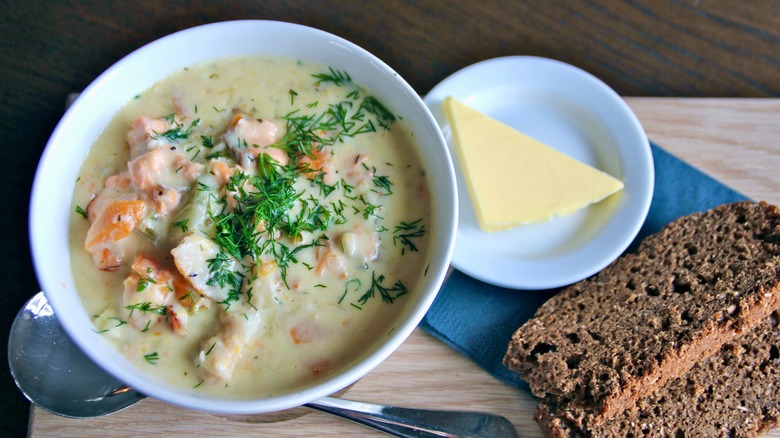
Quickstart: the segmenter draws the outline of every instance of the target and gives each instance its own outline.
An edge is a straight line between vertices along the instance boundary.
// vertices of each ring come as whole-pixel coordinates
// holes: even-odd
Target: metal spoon
[[[10,369],[17,385],[29,400],[48,412],[70,418],[87,418],[111,414],[142,400],[145,396],[128,387],[104,371],[87,358],[63,331],[42,291],[30,299],[17,315],[11,328],[8,353]],[[377,405],[328,397],[304,405],[309,408],[333,414],[396,436],[405,437],[516,437],[514,427],[506,418],[488,413],[426,410]]]

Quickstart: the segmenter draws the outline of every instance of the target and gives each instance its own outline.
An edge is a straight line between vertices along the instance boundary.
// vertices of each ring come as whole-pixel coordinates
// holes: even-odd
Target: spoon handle
[[[416,409],[372,404],[328,397],[306,404],[307,407],[332,414],[379,430],[398,437],[481,437],[512,438],[516,436],[514,427],[506,418],[493,414],[478,412],[464,412]]]

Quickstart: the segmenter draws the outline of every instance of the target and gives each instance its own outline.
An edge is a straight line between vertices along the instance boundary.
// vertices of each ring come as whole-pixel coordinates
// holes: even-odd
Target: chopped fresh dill
[[[337,303],[339,304],[343,301],[346,296],[350,291],[350,287],[352,286],[353,287],[352,292],[354,292],[360,289],[361,285],[361,283],[359,279],[355,278],[349,280],[345,283],[345,287],[344,292],[340,299],[339,299]]]
[[[368,290],[357,300],[361,305],[365,305],[367,301],[375,296],[378,291],[384,303],[393,303],[395,299],[408,293],[408,290],[404,284],[399,280],[391,287],[387,287],[382,284],[385,278],[383,274],[381,274],[377,277],[375,272],[372,272],[372,283]]]
[[[161,315],[166,315],[166,307],[163,305],[155,306],[150,302],[143,302],[130,305],[124,307],[130,311],[129,315],[132,316],[133,312],[137,310],[144,313],[153,313]]]
[[[85,210],[80,206],[76,206],[75,208],[75,212],[85,218],[87,218],[87,214]]]
[[[200,122],[200,118],[193,120],[186,129],[183,124],[175,121],[175,114],[170,114],[164,118],[174,124],[175,126],[166,131],[161,133],[155,132],[155,138],[163,138],[171,141],[175,141],[189,138],[192,131]]]
[[[320,190],[320,194],[324,197],[328,197],[330,194],[336,190],[338,185],[329,185],[324,182],[324,173],[321,172],[316,174],[312,180],[312,183],[317,186]]]
[[[137,285],[136,291],[138,292],[142,292],[144,290],[148,287],[150,283],[156,284],[156,282],[152,277],[148,276],[144,276],[139,279]]]
[[[399,242],[402,246],[402,255],[407,247],[412,252],[417,252],[418,248],[412,240],[413,239],[420,238],[425,235],[424,223],[422,217],[409,223],[402,221],[395,228],[393,232],[393,242],[396,246]]]
[[[389,195],[393,195],[392,186],[393,184],[387,176],[373,176],[373,184],[380,190],[374,190],[381,194]]]
[[[188,218],[186,218],[179,221],[173,222],[172,225],[173,226],[177,228],[180,228],[182,232],[186,233],[188,230]]]
[[[330,82],[335,85],[340,86],[352,80],[350,76],[346,71],[336,70],[329,66],[329,73],[323,73],[315,74],[312,76],[318,79],[315,83],[315,85],[319,85],[324,82]]]
[[[106,319],[118,321],[117,322],[117,325],[114,326],[114,328],[119,327],[123,325],[127,324],[127,322],[117,317],[110,317]]]
[[[156,365],[158,360],[159,360],[159,355],[157,352],[154,352],[144,355],[144,359],[149,363],[153,365]]]
[[[389,125],[396,120],[395,115],[390,112],[386,107],[373,96],[366,96],[360,106],[359,111],[363,110],[375,116],[378,124],[386,130],[389,130]]]
[[[372,204],[366,202],[365,205],[363,212],[363,218],[368,219],[372,216],[376,217],[380,219],[384,218],[378,214],[378,211],[381,210],[381,206]]]

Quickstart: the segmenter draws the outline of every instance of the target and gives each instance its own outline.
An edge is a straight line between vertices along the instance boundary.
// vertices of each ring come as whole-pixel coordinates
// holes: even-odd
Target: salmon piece
[[[191,161],[180,152],[164,148],[158,148],[147,152],[128,163],[129,174],[133,183],[145,196],[160,214],[167,214],[175,210],[180,204],[183,193],[191,187],[194,181],[202,172],[205,166]]]
[[[168,187],[183,188],[188,185],[186,176],[180,178],[176,171],[178,167],[186,165],[186,157],[181,161],[182,154],[178,152],[167,149],[156,149],[151,151],[147,152],[128,163],[128,167],[132,181],[142,192],[150,192],[160,186]]]
[[[244,169],[256,168],[257,157],[261,154],[266,154],[282,166],[287,165],[290,159],[286,151],[272,146],[282,140],[282,132],[277,123],[270,119],[256,119],[240,112],[236,112],[228,129],[223,137],[225,143]]]
[[[142,219],[145,206],[142,200],[118,200],[109,204],[100,213],[90,227],[87,236],[85,248],[89,251],[97,245],[109,241],[117,241],[128,236]]]
[[[330,151],[328,148],[324,147],[320,149],[315,146],[309,154],[302,155],[299,159],[299,165],[305,176],[310,179],[314,179],[319,173],[323,173],[323,180],[326,184],[333,185],[338,182],[336,178],[335,174],[332,170],[332,161]]]
[[[345,279],[349,276],[341,253],[330,244],[323,247],[318,247],[317,254],[319,261],[314,271],[319,275],[322,276],[328,273],[332,273],[336,275],[341,279]]]
[[[234,166],[230,166],[225,162],[213,159],[209,163],[210,168],[210,172],[216,177],[217,183],[221,186],[225,186],[230,179],[239,168]]]
[[[150,150],[171,145],[171,143],[159,135],[177,126],[169,120],[161,119],[153,119],[143,115],[136,118],[133,122],[129,131],[126,136],[126,140],[129,146],[131,159],[135,159]]]
[[[174,293],[175,302],[180,304],[187,309],[193,309],[204,304],[201,296],[197,290],[177,271],[172,273],[173,277],[171,281]]]
[[[125,318],[135,329],[142,331],[146,331],[154,327],[166,318],[166,306],[172,291],[163,283],[158,283],[151,277],[133,272],[124,280],[124,291],[121,299],[121,303]]]
[[[345,177],[346,182],[356,188],[358,192],[363,193],[369,192],[373,185],[373,180],[374,172],[367,164],[369,157],[365,154],[357,154],[348,161],[343,163],[344,167],[347,171]]]
[[[291,338],[295,344],[305,344],[315,342],[326,337],[328,332],[325,327],[313,320],[305,319],[297,322],[289,330]]]
[[[136,256],[131,267],[133,271],[125,282],[125,294],[123,298],[126,308],[141,303],[149,303],[149,309],[145,312],[141,309],[132,309],[131,315],[137,310],[142,315],[135,315],[132,322],[135,327],[141,329],[147,329],[154,326],[165,317],[173,331],[180,335],[186,335],[187,323],[189,314],[198,308],[200,295],[195,292],[186,280],[177,271],[164,267],[152,256],[140,251]]]
[[[138,200],[116,200],[106,204],[98,213],[91,208],[91,213],[94,218],[87,233],[84,247],[92,256],[94,264],[101,270],[112,271],[118,269],[124,255],[124,249],[120,242],[130,235],[143,218],[145,210],[145,202]]]
[[[130,178],[129,174],[125,172],[122,172],[117,174],[109,176],[104,183],[104,188],[115,189],[119,191],[129,189],[132,183],[132,179]]]
[[[132,184],[129,173],[125,172],[110,176],[105,180],[103,188],[97,192],[87,205],[87,218],[91,224],[95,221],[99,213],[103,211],[109,203],[119,200],[138,200],[139,196]]]
[[[87,206],[86,212],[90,225],[84,245],[85,249],[91,253],[95,266],[102,270],[112,271],[118,268],[124,255],[124,248],[129,241],[125,240],[138,225],[146,214],[145,205],[132,185],[128,172],[124,172],[110,177],[105,180],[103,189],[96,193]]]

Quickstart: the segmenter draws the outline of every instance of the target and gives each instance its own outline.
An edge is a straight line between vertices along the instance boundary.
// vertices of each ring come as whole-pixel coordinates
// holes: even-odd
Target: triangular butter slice
[[[600,201],[623,188],[623,184],[620,180],[580,162],[532,138],[449,97],[444,101],[444,107],[455,142],[458,157],[480,227],[486,231],[497,231],[511,228],[518,225],[548,221],[554,217],[569,215],[589,205]]]

